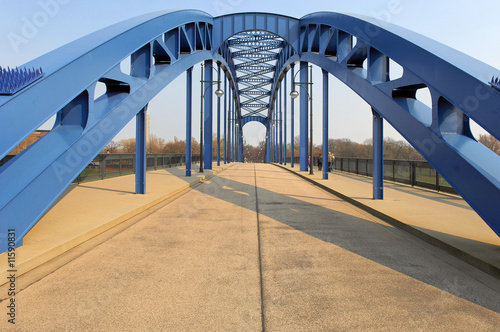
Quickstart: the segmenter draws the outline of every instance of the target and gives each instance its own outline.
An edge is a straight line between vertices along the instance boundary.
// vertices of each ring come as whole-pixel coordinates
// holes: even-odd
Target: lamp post
[[[295,99],[299,96],[299,92],[295,90],[295,85],[298,85],[305,90],[308,95],[310,103],[310,147],[309,170],[310,170],[309,174],[312,175],[314,174],[313,169],[313,99],[312,90],[313,92],[312,85],[312,65],[310,65],[310,79],[309,77],[310,82],[295,82],[296,75],[301,71],[299,70],[293,78],[293,90],[290,94],[291,98]],[[310,92],[302,85],[310,86]]]
[[[223,96],[225,92],[220,89],[220,85],[221,81],[220,80],[214,81],[204,81],[204,65],[205,64],[201,63],[201,78],[200,82],[201,90],[201,98],[200,109],[201,107],[200,116],[200,168],[199,172],[202,173],[204,172],[203,167],[203,124],[204,118],[203,120],[204,99],[207,89],[216,84],[219,86],[215,92],[215,95],[219,98]],[[203,83],[211,83],[204,90]],[[210,67],[215,70],[211,65]]]

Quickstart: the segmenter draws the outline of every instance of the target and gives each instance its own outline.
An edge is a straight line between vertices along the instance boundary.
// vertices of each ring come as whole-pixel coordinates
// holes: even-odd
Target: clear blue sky
[[[263,11],[287,15],[298,18],[315,11],[332,11],[361,14],[378,18],[414,31],[436,40],[500,69],[500,45],[497,41],[500,31],[500,2],[496,0],[454,1],[418,0],[359,0],[355,1],[321,0],[310,0],[301,2],[273,1],[224,0],[188,1],[152,0],[143,1],[121,0],[26,0],[20,1],[0,0],[0,66],[21,66],[28,61],[87,34],[123,20],[143,14],[161,10],[188,9],[200,9],[214,16],[236,12]],[[331,113],[330,138],[349,138],[360,143],[371,136],[371,116],[370,107],[347,88],[332,78],[330,104]],[[185,109],[184,98],[177,97],[184,94],[185,78],[181,76],[150,103],[151,123],[151,133],[169,140],[176,136],[180,139],[185,139],[184,119],[182,115]],[[45,10],[51,16],[34,31],[24,44],[12,44],[12,34],[22,35],[22,30],[27,21],[32,22]],[[263,125],[254,123],[245,126],[244,135],[249,143],[255,144],[266,135]],[[320,142],[321,106],[319,102],[315,108],[315,141]],[[130,124],[115,140],[134,136],[134,124]],[[385,135],[399,140],[399,135],[387,124]],[[193,108],[199,110],[199,104],[195,94]],[[194,112],[193,128],[200,125]],[[320,83],[315,90],[315,96],[320,96]],[[199,68],[195,68],[194,77],[199,77]],[[314,76],[319,80],[321,72],[315,71]],[[475,133],[483,132],[479,129],[475,129]]]

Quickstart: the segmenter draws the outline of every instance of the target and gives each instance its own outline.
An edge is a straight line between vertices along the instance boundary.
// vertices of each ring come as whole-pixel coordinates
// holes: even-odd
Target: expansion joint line
[[[260,282],[260,287],[261,309],[261,319],[262,331],[264,332],[266,331],[265,324],[264,296],[263,283],[262,254],[262,251],[260,225],[258,197],[258,191],[257,182],[256,169],[254,164],[254,166],[255,196],[257,227],[258,251],[259,272]]]

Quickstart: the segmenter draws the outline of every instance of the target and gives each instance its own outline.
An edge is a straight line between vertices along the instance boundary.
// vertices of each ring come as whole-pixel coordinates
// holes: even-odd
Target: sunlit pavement
[[[55,329],[109,331],[144,330],[322,330],[495,330],[500,322],[498,280],[483,273],[427,243],[362,211],[290,173],[272,165],[237,164],[164,205],[160,209],[75,259],[17,294],[18,312],[16,329],[46,331]],[[7,328],[7,319],[2,319],[0,327]]]

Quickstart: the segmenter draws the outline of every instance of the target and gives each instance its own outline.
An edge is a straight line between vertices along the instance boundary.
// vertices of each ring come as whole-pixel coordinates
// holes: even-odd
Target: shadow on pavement
[[[496,284],[500,286],[499,280],[485,274],[484,278],[488,278],[489,285],[483,283],[460,270],[475,269],[466,264],[417,238],[401,230],[357,216],[344,213],[294,198],[305,195],[300,190],[300,185],[312,185],[304,181],[296,181],[293,174],[285,175],[286,171],[277,169],[257,170],[259,188],[257,192],[259,213],[327,243],[337,246],[420,281],[471,302],[500,313],[499,292],[489,286]],[[244,181],[249,178],[249,172],[233,168],[229,172],[225,172],[213,178],[206,184],[196,187],[195,190],[241,207],[242,195],[255,202],[244,206],[256,212],[255,197],[255,186],[226,178],[240,179]],[[286,183],[288,194],[278,193],[266,187],[265,178],[276,180],[277,176],[287,178]],[[322,204],[329,204],[325,198],[322,190]],[[331,195],[331,202],[340,200],[336,197]],[[448,263],[450,259],[455,261],[452,266]],[[443,271],[443,264],[450,268]],[[353,207],[353,214],[358,214]],[[444,262],[440,257],[447,257]]]

